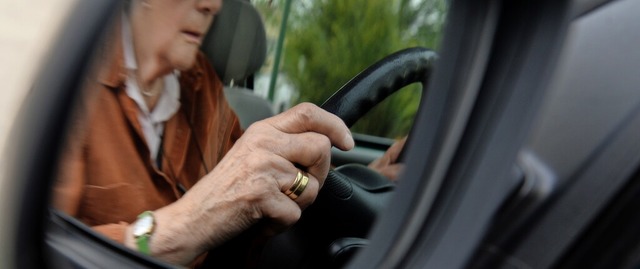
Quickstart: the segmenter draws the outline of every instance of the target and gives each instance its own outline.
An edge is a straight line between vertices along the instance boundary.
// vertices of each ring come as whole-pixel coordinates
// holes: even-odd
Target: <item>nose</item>
[[[197,9],[201,12],[205,14],[209,14],[214,15],[218,13],[222,6],[223,2],[222,0],[196,0]]]

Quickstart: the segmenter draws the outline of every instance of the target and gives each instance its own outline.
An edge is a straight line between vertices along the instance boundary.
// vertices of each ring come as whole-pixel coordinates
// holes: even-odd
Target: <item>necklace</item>
[[[139,84],[140,90],[143,95],[149,97],[153,97],[159,94],[160,92],[160,90],[155,90],[159,88],[157,87],[152,87],[157,83],[154,83],[151,87],[151,89],[147,89],[142,86],[143,85]]]
[[[148,97],[152,97],[158,94],[159,92],[160,91],[155,91],[155,92],[151,90],[146,90],[141,87],[141,89],[140,90],[143,95]]]
[[[142,86],[144,85],[139,81],[138,76],[137,77],[134,73],[134,77],[142,94],[147,97],[153,97],[157,95],[162,91],[158,90],[155,90],[159,88],[157,87],[152,87],[155,86],[157,84],[157,80],[152,83],[151,88],[152,89],[148,89]]]

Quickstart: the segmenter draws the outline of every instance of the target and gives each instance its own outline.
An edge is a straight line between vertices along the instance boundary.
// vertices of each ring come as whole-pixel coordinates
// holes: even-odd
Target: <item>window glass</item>
[[[316,1],[296,0],[254,0],[253,2],[264,17],[268,40],[268,54],[266,64],[257,77],[256,91],[273,101],[275,107],[278,112],[301,102],[310,102],[320,105],[339,88],[365,68],[386,56],[401,49],[419,46],[437,50],[445,20],[447,6],[445,0],[320,0]],[[352,132],[392,138],[397,138],[408,133],[418,106],[421,89],[419,85],[412,85],[384,101],[352,127]],[[288,17],[286,16],[287,4],[290,4]],[[280,35],[281,29],[285,29],[284,38]],[[283,27],[282,23],[285,16],[287,20]],[[274,75],[275,64],[278,68]],[[283,40],[279,45],[279,37]]]
[[[66,221],[75,218],[112,242],[121,243],[125,236],[132,243],[129,225],[144,217],[149,220],[151,215],[142,213],[153,209],[157,213],[180,199],[194,199],[187,195],[205,177],[214,180],[250,179],[232,168],[234,177],[216,175],[214,168],[222,159],[242,133],[240,124],[224,103],[232,90],[246,95],[249,82],[234,88],[234,78],[227,82],[228,60],[212,57],[211,51],[233,58],[227,49],[233,45],[212,46],[214,40],[237,41],[226,36],[207,39],[208,22],[217,22],[222,34],[236,34],[247,25],[223,20],[223,14],[228,18],[240,13],[220,13],[205,23],[191,25],[188,15],[198,1],[159,1],[152,4],[145,1],[125,1],[97,43],[94,54],[86,59],[92,66],[78,75],[82,83],[61,151],[51,198],[51,208]],[[320,105],[350,79],[366,68],[389,54],[406,48],[419,46],[437,50],[446,9],[445,0],[253,0],[254,4],[262,16],[267,36],[267,59],[253,82],[254,91],[270,100],[275,112],[281,112],[301,102],[310,102]],[[421,90],[420,85],[411,85],[375,108],[352,128],[353,133],[366,134],[384,142],[342,159],[346,163],[370,163],[390,140],[377,137],[398,138],[407,134],[417,109]],[[141,233],[132,248],[145,252],[149,234]],[[303,173],[297,173],[291,193],[304,190]],[[210,262],[219,262],[225,251],[217,249],[207,255]],[[154,221],[142,221],[140,232],[154,231]],[[201,262],[182,252],[183,260],[176,263]],[[231,109],[257,110],[255,106],[245,103]],[[238,34],[242,39],[251,45],[258,43],[246,35]],[[171,69],[153,70],[160,61]],[[247,3],[228,1],[224,5],[230,7]],[[153,256],[164,261],[174,262],[169,256]],[[241,81],[250,81],[253,74],[247,74]],[[197,54],[198,42],[204,54]],[[224,225],[239,230],[242,226]],[[371,219],[360,221],[369,226]],[[291,168],[296,168],[297,162],[292,161]],[[222,22],[233,23],[236,29]]]

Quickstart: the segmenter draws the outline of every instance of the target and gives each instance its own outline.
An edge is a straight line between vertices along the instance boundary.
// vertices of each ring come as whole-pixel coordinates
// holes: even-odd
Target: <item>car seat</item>
[[[207,57],[225,86],[224,91],[228,102],[239,118],[242,128],[245,129],[253,122],[267,118],[275,114],[270,102],[253,91],[253,76],[263,65],[266,55],[266,35],[262,18],[255,8],[249,1],[241,0],[225,0],[222,9],[215,17],[214,21],[202,44],[201,49]]]

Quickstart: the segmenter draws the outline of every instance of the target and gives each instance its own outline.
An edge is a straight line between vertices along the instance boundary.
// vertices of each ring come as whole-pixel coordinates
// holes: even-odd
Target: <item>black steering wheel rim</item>
[[[398,51],[388,56],[368,67],[345,84],[321,105],[322,108],[336,115],[342,119],[348,127],[352,127],[355,122],[363,116],[376,105],[400,89],[412,83],[422,83],[423,95],[426,90],[426,85],[431,74],[437,55],[434,51],[421,47],[415,47]]]
[[[330,171],[314,203],[303,214],[303,220],[300,226],[304,226],[304,219],[312,219],[312,223],[327,218],[333,220],[340,220],[351,225],[337,227],[325,233],[324,238],[352,237],[357,238],[364,238],[370,229],[378,214],[383,209],[395,186],[390,180],[365,166],[356,164],[346,164]],[[408,85],[414,83],[421,83],[424,97],[428,80],[437,55],[431,50],[419,47],[402,50],[387,56],[365,69],[348,82],[329,98],[321,107],[339,117],[350,127],[370,110],[389,96]]]

